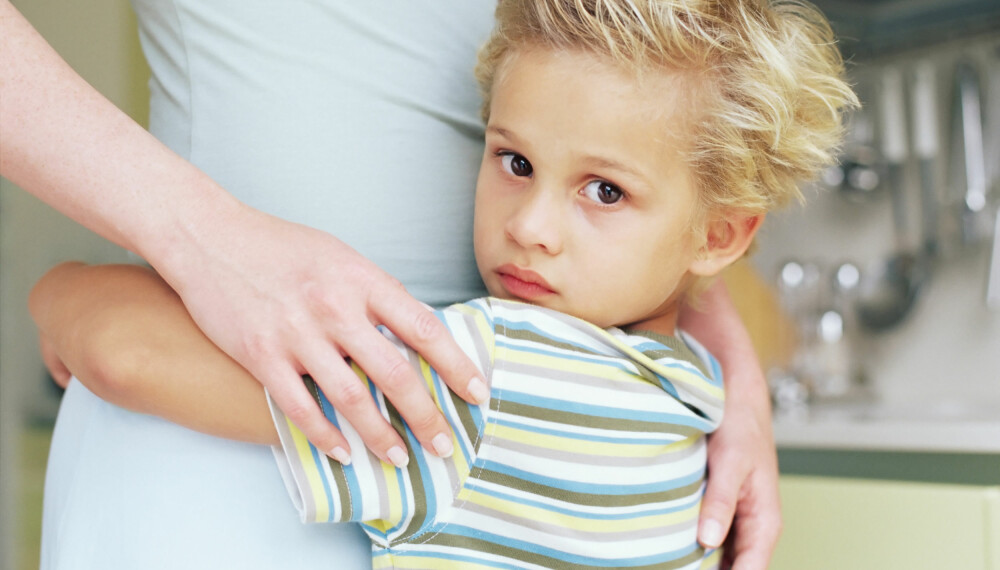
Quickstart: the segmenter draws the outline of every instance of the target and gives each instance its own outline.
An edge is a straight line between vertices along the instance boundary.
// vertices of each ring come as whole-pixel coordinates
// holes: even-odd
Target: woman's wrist
[[[180,180],[175,183],[184,185],[184,190],[173,203],[184,207],[173,207],[157,214],[136,238],[136,252],[156,269],[163,279],[183,297],[188,286],[205,273],[205,269],[211,265],[232,264],[234,249],[245,242],[253,217],[259,213],[238,201],[204,174],[196,172],[189,181]]]

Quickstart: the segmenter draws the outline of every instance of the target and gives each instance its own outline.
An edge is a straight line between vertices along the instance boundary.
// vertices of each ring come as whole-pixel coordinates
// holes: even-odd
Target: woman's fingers
[[[377,386],[405,420],[410,429],[423,446],[439,456],[449,456],[452,451],[452,440],[451,429],[437,405],[431,397],[423,379],[417,369],[397,347],[378,330],[369,326],[345,338],[341,341],[341,349],[349,355],[354,364],[361,368]],[[391,456],[385,448],[372,446],[378,445],[381,429],[372,422],[358,423],[355,419],[353,406],[337,407],[358,431],[367,446],[381,456]],[[455,343],[441,324],[442,340]],[[437,321],[433,314],[417,304],[422,312],[427,313],[427,317]],[[364,395],[371,399],[365,387]]]
[[[768,508],[758,509],[741,503],[730,541],[726,547],[729,551],[729,555],[733,561],[732,570],[764,570],[768,567],[781,532],[782,525],[780,515]],[[762,505],[771,504],[770,500],[765,499],[758,502]],[[746,513],[743,508],[747,507]]]
[[[387,421],[374,401],[369,386],[361,380],[349,364],[363,371],[397,410],[421,444],[438,456],[449,456],[453,450],[451,428],[430,395],[417,369],[397,347],[372,324],[372,317],[349,307],[332,307],[333,298],[314,290],[310,295],[316,305],[324,305],[316,313],[329,318],[333,333],[313,335],[313,340],[321,335],[330,339],[330,345],[311,340],[300,342],[298,360],[305,372],[311,375],[332,405],[353,427],[367,447],[383,461],[398,466],[406,466],[409,456],[405,440]],[[463,385],[479,373],[435,316],[387,277],[376,285],[371,285],[367,299],[375,299],[394,308],[399,329],[414,337],[413,329],[424,346],[434,350],[440,342],[452,345],[443,351],[453,359],[464,361],[451,369],[472,368]],[[316,446],[326,445],[329,436],[321,422],[312,422],[308,413],[297,411],[303,423],[297,425]],[[336,447],[320,447],[335,457]],[[410,318],[419,322],[409,327]]]
[[[292,369],[280,366],[265,374],[273,388],[268,386],[268,395],[291,422],[297,426],[316,447],[335,459],[345,464],[350,463],[350,447],[340,431],[328,421],[311,395],[305,387],[301,376]]]
[[[749,464],[732,453],[723,453],[710,454],[710,473],[702,501],[699,525],[698,538],[702,545],[709,548],[717,548],[721,546],[728,535],[735,513],[741,490],[748,474]]]
[[[407,345],[411,347],[425,359],[451,389],[463,399],[471,404],[482,404],[489,399],[489,390],[482,373],[459,346],[443,323],[421,303],[409,296],[403,288],[399,286],[389,288],[372,303],[373,315]],[[392,402],[397,403],[395,397],[389,397]],[[425,438],[418,436],[423,443]]]
[[[408,451],[405,441],[380,412],[369,387],[339,354],[333,353],[319,361],[304,360],[304,365],[332,405],[351,425],[371,451],[384,462],[400,467],[408,463]],[[437,428],[439,432],[448,428],[446,423],[420,384],[410,366],[373,326],[360,327],[352,340],[341,350],[351,353],[357,367],[363,370],[365,366],[393,379],[389,382],[402,391],[410,390],[406,395],[411,398],[422,395],[426,402],[417,402],[418,413],[438,420]]]

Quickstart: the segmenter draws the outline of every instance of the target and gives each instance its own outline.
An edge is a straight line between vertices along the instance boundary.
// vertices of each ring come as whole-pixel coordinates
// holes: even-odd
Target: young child
[[[309,378],[306,383],[329,418],[343,430],[354,452],[315,449],[275,405],[270,422],[259,385],[202,336],[164,284],[140,268],[58,268],[37,285],[31,304],[43,331],[68,327],[108,332],[74,339],[76,353],[105,362],[120,354],[128,370],[94,392],[131,391],[137,398],[156,399],[168,418],[190,413],[192,426],[217,435],[274,443],[280,470],[305,521],[359,521],[372,539],[375,567],[714,567],[720,556],[698,546],[696,525],[705,473],[705,437],[721,420],[723,390],[718,366],[697,342],[676,328],[678,309],[685,298],[745,253],[766,212],[798,196],[797,184],[829,162],[840,133],[840,110],[853,102],[829,28],[814,9],[790,3],[642,0],[500,0],[494,35],[482,51],[477,72],[485,96],[486,146],[476,191],[475,250],[479,269],[491,297],[449,307],[436,313],[490,381],[491,399],[478,407],[453,396],[424,360],[400,344],[453,428],[452,454],[444,459],[424,450],[392,407],[371,384],[373,400],[410,443],[409,457],[390,467],[370,453]],[[115,286],[115,292],[84,311],[59,310],[73,303],[64,292]],[[208,405],[191,406],[192,394]],[[115,326],[95,326],[103,318]]]

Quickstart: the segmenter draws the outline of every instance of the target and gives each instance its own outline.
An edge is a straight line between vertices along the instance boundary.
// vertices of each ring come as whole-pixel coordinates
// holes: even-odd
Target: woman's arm
[[[681,313],[679,326],[697,338],[717,357],[723,368],[726,396],[723,421],[719,429],[709,437],[709,476],[699,524],[699,540],[707,546],[718,547],[729,534],[726,557],[733,560],[733,568],[744,570],[766,570],[781,531],[777,457],[772,430],[770,400],[766,382],[749,336],[723,283],[720,279],[700,297],[701,312],[688,308]]]
[[[33,288],[29,302],[31,312],[40,330],[40,335],[69,371],[101,398],[131,410],[160,416],[179,424],[205,433],[249,442],[270,444],[278,442],[262,388],[249,373],[214,345],[196,326],[176,294],[152,270],[130,265],[87,266],[79,263],[64,263],[51,270]]]
[[[299,381],[301,374],[309,372],[376,455],[387,461],[390,449],[406,447],[398,434],[385,422],[344,360],[345,354],[363,368],[400,411],[424,446],[449,430],[446,422],[408,365],[374,326],[382,323],[431,362],[454,391],[472,403],[484,400],[489,393],[477,370],[437,319],[387,274],[331,235],[272,217],[241,204],[205,174],[159,142],[81,79],[58,55],[7,0],[0,0],[0,173],[77,222],[146,258],[178,293],[200,329],[266,386],[278,405],[320,449],[350,448],[339,432],[329,423]]]

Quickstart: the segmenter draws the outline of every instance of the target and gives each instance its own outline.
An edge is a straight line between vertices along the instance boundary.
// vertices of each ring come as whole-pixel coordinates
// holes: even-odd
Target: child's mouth
[[[511,295],[528,301],[535,300],[555,293],[544,279],[537,273],[508,264],[498,268],[496,272],[504,289]]]

